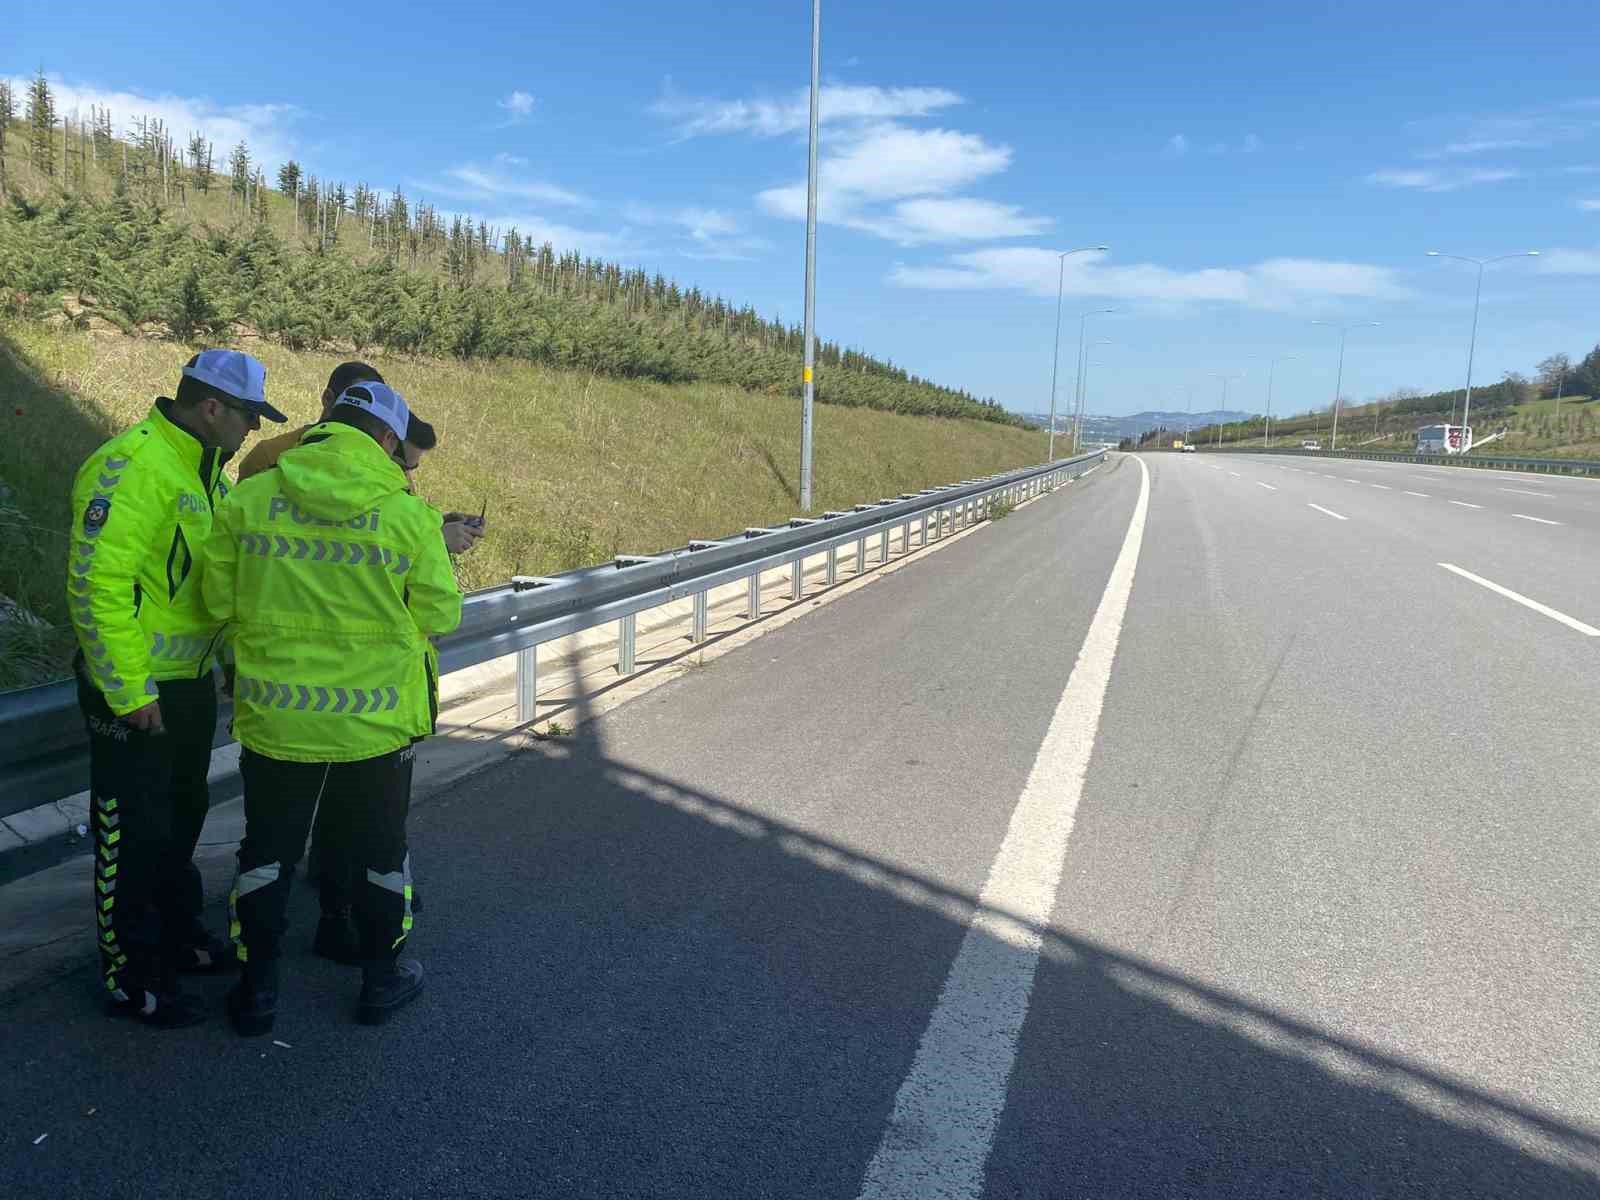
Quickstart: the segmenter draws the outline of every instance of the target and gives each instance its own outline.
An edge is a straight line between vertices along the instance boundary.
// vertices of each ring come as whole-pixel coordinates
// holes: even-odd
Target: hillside
[[[648,552],[795,516],[799,425],[793,400],[714,383],[663,383],[557,369],[509,360],[490,363],[376,355],[373,362],[440,430],[440,447],[426,457],[418,477],[423,496],[441,508],[476,512],[487,501],[489,533],[473,552],[457,561],[460,580],[466,588],[596,562],[620,552]],[[55,628],[0,620],[0,688],[60,673],[70,650],[71,636],[60,630],[64,555],[71,519],[66,500],[76,466],[101,439],[143,417],[155,395],[170,394],[191,346],[125,335],[108,328],[72,329],[63,317],[50,324],[0,317],[0,453],[0,593],[19,601]],[[815,423],[815,503],[819,511],[1041,461],[1046,435],[990,422],[908,416],[857,408],[820,408]],[[270,398],[296,421],[311,420],[328,373],[343,355],[291,350],[260,338],[245,343],[268,366]]]
[[[1562,396],[1558,416],[1555,397],[1528,397],[1530,389],[1500,384],[1474,390],[1471,422],[1478,442],[1505,429],[1505,435],[1481,448],[1487,454],[1588,458],[1600,458],[1600,410],[1595,399],[1584,395]],[[1463,389],[1432,395],[1343,407],[1340,414],[1338,448],[1407,452],[1414,448],[1416,430],[1422,426],[1460,420]],[[1325,409],[1272,421],[1272,439],[1275,446],[1314,437],[1328,448],[1331,438],[1331,415]],[[1221,445],[1260,443],[1265,429],[1262,417],[1222,426]],[[1209,446],[1218,437],[1216,426],[1195,430],[1194,441]]]
[[[198,137],[179,148],[169,131],[134,114],[96,113],[82,124],[62,123],[51,110],[40,122],[1,122],[0,173],[12,202],[0,207],[0,309],[39,319],[63,312],[84,327],[96,320],[141,336],[230,340],[255,334],[291,349],[410,354],[476,360],[512,357],[548,366],[666,382],[704,381],[799,397],[803,353],[803,330],[655,274],[535,243],[514,229],[497,229],[409,200],[398,186],[391,192],[308,176],[296,163],[258,164],[243,142],[223,154]],[[814,394],[820,403],[1020,425],[1022,420],[993,403],[932,383],[886,361],[819,336]],[[40,76],[29,112],[47,107],[48,85]]]

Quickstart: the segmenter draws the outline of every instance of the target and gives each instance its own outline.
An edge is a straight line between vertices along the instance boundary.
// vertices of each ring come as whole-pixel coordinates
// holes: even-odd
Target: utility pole
[[[820,69],[820,0],[813,0],[807,216],[805,275],[803,397],[800,479],[800,508],[807,513],[812,510],[812,450],[815,350],[815,252],[818,184],[817,175]]]

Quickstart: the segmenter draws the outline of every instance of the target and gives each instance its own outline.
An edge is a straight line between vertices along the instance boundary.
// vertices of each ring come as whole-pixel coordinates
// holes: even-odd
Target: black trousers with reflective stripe
[[[102,961],[102,976],[109,990],[137,991],[137,987],[156,983],[159,969],[204,934],[199,920],[203,904],[202,883],[192,857],[209,808],[208,772],[217,715],[217,696],[212,676],[158,684],[164,733],[152,734],[136,730],[113,714],[100,691],[78,675],[78,696],[90,743],[92,821],[96,847],[94,871],[95,934]]]
[[[319,764],[276,760],[245,748],[240,759],[247,827],[238,854],[239,870],[232,901],[237,938],[245,963],[273,962],[280,956],[293,871],[304,850],[319,801],[328,818],[322,831],[332,837],[328,849],[357,872],[352,898],[365,960],[393,959],[410,928],[409,881],[406,830],[414,757],[412,746],[359,762]]]

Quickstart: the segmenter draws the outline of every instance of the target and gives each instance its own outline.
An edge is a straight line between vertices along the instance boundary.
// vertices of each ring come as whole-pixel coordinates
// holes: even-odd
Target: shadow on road
[[[353,976],[302,954],[290,962],[276,1042],[235,1040],[220,1023],[164,1035],[105,1022],[85,977],[2,1010],[0,1172],[16,1195],[635,1196],[854,1197],[975,905],[974,897],[803,828],[799,819],[704,792],[630,761],[629,740],[653,718],[644,712],[610,745],[608,720],[589,720],[416,810],[412,838],[429,897],[415,940],[431,974],[423,1001],[381,1031],[352,1024]],[[1600,1134],[1060,929],[1048,929],[1017,1069],[989,1167],[987,1196],[1590,1197],[1600,1192]],[[804,786],[780,779],[764,797],[770,810],[804,811]],[[315,905],[301,890],[291,945],[309,942]]]

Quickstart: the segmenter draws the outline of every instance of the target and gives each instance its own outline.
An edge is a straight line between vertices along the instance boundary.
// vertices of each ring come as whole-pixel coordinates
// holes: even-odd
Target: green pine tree
[[[16,99],[14,90],[8,80],[0,79],[0,196],[5,196],[7,189],[5,158],[5,144],[6,136],[10,123],[16,118]]]
[[[31,159],[35,167],[49,177],[55,177],[55,153],[54,130],[57,121],[54,99],[41,67],[29,87],[28,93],[26,119],[29,127]]]

